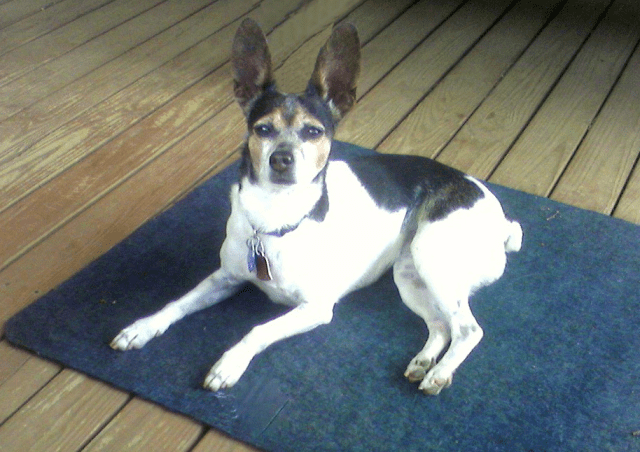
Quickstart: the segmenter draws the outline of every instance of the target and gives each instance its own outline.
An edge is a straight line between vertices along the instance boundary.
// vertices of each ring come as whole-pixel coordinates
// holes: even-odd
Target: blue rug
[[[486,336],[457,372],[452,386],[437,397],[425,396],[403,377],[404,368],[426,340],[426,326],[402,304],[389,273],[373,285],[350,295],[336,307],[333,323],[274,345],[257,357],[235,388],[215,394],[199,388],[211,365],[256,324],[285,312],[250,285],[231,299],[179,322],[143,349],[124,353],[111,350],[108,344],[120,329],[139,317],[150,314],[189,289],[215,269],[229,211],[228,188],[238,173],[235,165],[205,183],[177,205],[151,221],[91,265],[7,322],[6,337],[13,343],[217,428],[240,440],[270,451],[558,451],[639,451],[640,442],[640,227],[499,186],[492,187],[508,214],[522,223],[525,238],[522,252],[510,255],[505,275],[499,282],[476,293],[471,306]],[[333,157],[343,159],[372,151],[338,142]]]

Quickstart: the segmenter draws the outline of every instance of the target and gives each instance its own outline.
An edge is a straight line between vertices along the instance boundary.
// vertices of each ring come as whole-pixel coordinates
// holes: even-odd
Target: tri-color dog
[[[409,363],[404,375],[426,393],[437,394],[451,383],[454,372],[484,335],[467,303],[473,291],[500,278],[506,265],[506,252],[519,250],[523,233],[518,223],[506,219],[499,201],[477,180],[427,158],[392,155],[378,155],[346,161],[330,160],[332,140],[337,123],[355,103],[360,50],[357,32],[350,24],[336,27],[318,57],[306,91],[300,94],[283,94],[275,88],[266,38],[256,23],[246,19],[237,31],[232,50],[234,93],[246,117],[249,132],[243,149],[240,181],[231,188],[232,209],[221,251],[221,267],[180,299],[167,304],[162,310],[125,328],[110,344],[116,350],[140,348],[184,316],[212,305],[233,294],[246,281],[256,284],[275,302],[290,305],[292,309],[280,317],[256,327],[220,358],[207,375],[203,386],[214,391],[235,385],[255,356],[271,344],[332,321],[334,305],[346,294],[371,283],[392,267],[394,280],[404,303],[425,321],[430,332],[424,348]]]

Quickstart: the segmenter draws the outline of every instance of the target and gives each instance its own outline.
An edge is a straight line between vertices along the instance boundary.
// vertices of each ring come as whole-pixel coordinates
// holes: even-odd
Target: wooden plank
[[[29,359],[30,355],[23,351],[12,346],[3,340],[0,340],[0,385],[5,383],[8,379],[12,377],[17,370]]]
[[[367,147],[376,147],[389,132],[422,98],[425,94],[458,60],[492,24],[508,6],[508,1],[479,1],[472,0],[454,13],[443,25],[439,27],[419,46],[379,83],[359,101],[352,111],[341,123],[336,135],[337,139],[348,141]],[[426,31],[435,26],[441,21],[431,17],[424,17]]]
[[[460,6],[461,1],[440,1],[436,2],[423,0],[415,4],[372,40],[365,45],[361,52],[361,63],[362,69],[358,83],[358,97],[362,98],[368,92],[427,36],[435,29]]]
[[[19,1],[0,2],[0,29],[33,15],[45,9],[52,4],[62,0],[53,1],[51,0],[19,0]]]
[[[356,26],[361,44],[363,46],[370,42],[374,37],[391,25],[410,8],[415,0],[399,0],[392,2],[381,0],[367,0],[347,15],[345,18],[341,19],[340,23],[350,23]]]
[[[491,177],[490,181],[542,196],[548,196],[583,138],[640,38],[639,15],[640,6],[636,0],[616,1],[594,31],[542,106]]]
[[[358,82],[358,96],[361,97],[402,59],[406,55],[441,21],[454,11],[459,1],[437,2],[421,1],[402,12],[407,2],[392,2],[377,0],[367,2],[343,20],[356,26],[358,30],[362,46],[361,53],[361,73]],[[291,71],[283,70],[283,74],[278,82],[284,91],[297,92],[304,89],[308,78],[300,78],[294,70],[301,63],[295,59],[284,63]],[[315,36],[313,45],[319,48],[327,38],[326,34]],[[312,61],[308,73],[312,71],[314,62]],[[386,55],[385,59],[379,56]],[[396,18],[399,13],[403,14]]]
[[[0,442],[3,452],[48,452],[56,450],[76,451],[98,432],[126,402],[128,398],[126,394],[70,370],[64,370],[56,378],[37,394],[19,411],[0,427]]]
[[[254,7],[258,0],[220,0],[159,34],[130,51],[12,116],[0,123],[0,157],[3,166],[0,172],[0,186],[11,182],[11,165],[24,169],[17,174],[28,171],[19,162],[20,156],[33,155],[41,152],[35,144],[64,124],[78,118],[77,123],[81,124],[86,111],[145,76],[149,76],[151,85],[158,82],[150,73],[166,63],[159,78],[175,72],[177,64],[168,62],[206,38],[211,36]],[[157,89],[162,95],[154,96],[152,90],[145,94],[153,101],[164,103],[172,93],[176,93],[202,76],[204,72],[197,72],[190,78],[171,77],[170,81],[175,82],[175,86],[157,85]],[[192,50],[194,57],[216,65],[223,64],[203,51]],[[210,38],[222,48],[227,45],[225,33],[223,39]],[[11,199],[3,195],[0,210],[11,204]],[[26,195],[31,184],[27,179],[19,190]],[[134,100],[133,93],[124,92],[130,101]],[[64,129],[61,134],[74,134]],[[26,173],[16,177],[28,177]]]
[[[251,446],[241,443],[230,438],[224,434],[211,429],[201,440],[193,451],[194,452],[208,452],[212,451],[219,452],[258,452],[258,449],[256,449]]]
[[[163,452],[176,452],[189,450],[197,441],[204,430],[202,426],[192,420],[180,415],[172,413],[152,403],[138,399],[133,399],[118,414],[83,450],[83,452],[101,452],[105,451],[132,452],[145,451]]]
[[[637,161],[636,163],[635,169],[630,177],[627,185],[618,203],[613,212],[614,216],[640,225],[640,166]]]
[[[383,0],[368,0],[339,22],[352,23],[358,30],[361,45],[368,41],[376,34],[383,30],[406,8],[410,1],[406,0],[390,2]],[[308,52],[296,52],[284,62],[277,81],[278,87],[284,92],[300,92],[305,89],[315,64],[315,57],[310,58]],[[316,54],[329,37],[333,24],[304,44],[312,49],[316,49]],[[383,59],[393,65],[394,58]],[[369,73],[372,69],[363,63],[363,67],[367,67],[367,71],[362,71]],[[406,40],[410,42],[410,36],[405,36]],[[299,74],[308,74],[303,77]],[[277,45],[272,43],[273,48]]]
[[[558,1],[541,1],[536,3],[525,1],[521,1],[502,18],[501,18],[460,62],[419,104],[378,147],[379,151],[435,157],[468,119],[508,69],[518,58],[544,25]]]
[[[15,48],[32,41],[106,4],[112,0],[68,0],[54,4],[40,12],[4,28],[0,30],[0,55],[4,54]]]
[[[4,422],[38,391],[50,381],[54,376],[60,372],[60,366],[36,357],[26,352],[17,349],[2,341],[0,345],[0,365],[3,369],[1,374],[11,374],[4,378],[0,378],[0,425]],[[20,357],[20,364],[15,363],[16,357]]]
[[[591,31],[602,11],[606,8],[608,0],[569,0],[559,13],[540,34],[523,55],[466,123],[438,157],[439,161],[462,170],[480,178],[488,177],[531,117]]]
[[[0,106],[0,120],[10,116],[95,69],[142,43],[205,6],[211,0],[193,0],[186,2],[179,0],[168,0],[130,19],[63,55],[29,72],[17,79],[0,87],[0,96],[10,100],[6,106]],[[157,0],[145,0],[133,3],[139,8],[147,2],[157,2]],[[29,49],[31,44],[16,49]]]
[[[621,77],[584,140],[551,194],[551,198],[573,205],[607,214],[611,213],[626,182],[638,158],[640,150],[640,46],[629,61]]]
[[[37,194],[9,207],[0,216],[0,224],[7,227],[6,232],[14,238],[11,242],[4,243],[0,251],[0,262],[5,266],[79,211],[175,143],[225,106],[233,102],[229,66],[223,66],[174,100],[143,120],[125,133],[110,141],[109,136],[119,128],[111,122],[103,123],[102,118],[106,115],[112,122],[122,111],[122,104],[135,99],[149,100],[145,97],[161,84],[155,77],[145,81],[147,90],[135,96],[130,91],[111,98],[101,111],[79,119],[55,134],[54,149],[64,146],[78,149],[74,159],[82,161],[40,189]],[[205,48],[202,52],[212,59],[217,48],[220,63],[228,57],[226,42],[235,31],[235,26],[226,28],[225,36]],[[272,33],[277,38],[290,35],[290,29],[300,21],[306,21],[306,13],[302,11]],[[41,159],[39,165],[60,166],[61,155],[57,154],[47,158],[36,152],[33,156],[23,156],[29,161]],[[98,135],[96,148],[106,141],[110,142],[93,155],[81,160],[82,154],[93,144],[90,140],[93,134]],[[276,64],[298,45],[290,41],[284,52],[273,54]],[[296,53],[305,55],[308,60],[314,59],[318,49],[305,47],[305,51]],[[28,191],[30,186],[35,185],[32,178],[29,182],[15,188],[16,193]],[[37,176],[33,168],[23,169],[26,176]],[[76,144],[70,141],[69,134],[80,136]],[[266,21],[268,17],[257,10],[254,14]],[[92,131],[88,135],[81,132],[86,129]],[[277,7],[286,8],[280,0]],[[133,123],[135,118],[124,116]],[[104,129],[104,137],[98,134]],[[19,166],[13,173],[19,174]],[[331,16],[325,16],[327,20],[332,20]],[[273,14],[274,23],[278,16]],[[284,16],[285,11],[279,10]]]
[[[0,85],[4,85],[53,59],[62,55],[119,25],[123,22],[163,1],[161,0],[143,0],[133,3],[126,0],[116,0],[74,21],[26,45],[5,54],[0,58]],[[10,105],[8,100],[14,99],[18,102],[22,99],[15,99],[15,95],[10,97],[6,96],[7,90],[2,90],[5,105],[0,105],[0,120],[6,118]]]

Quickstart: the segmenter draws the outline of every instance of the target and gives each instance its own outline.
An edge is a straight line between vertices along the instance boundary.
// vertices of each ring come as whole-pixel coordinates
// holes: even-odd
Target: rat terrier
[[[275,342],[331,322],[334,305],[346,294],[373,282],[390,268],[403,302],[426,322],[429,334],[424,348],[410,361],[404,375],[424,392],[435,395],[451,384],[454,372],[484,336],[469,307],[469,296],[477,289],[498,280],[506,266],[506,252],[519,251],[523,234],[519,224],[506,218],[496,197],[478,180],[432,160],[415,156],[377,155],[342,161],[330,158],[333,136],[339,120],[354,106],[361,50],[356,29],[350,25],[337,26],[320,52],[307,88],[302,94],[279,93],[272,77],[271,59],[264,34],[255,22],[247,18],[237,30],[232,49],[234,94],[246,118],[248,133],[243,149],[239,181],[230,190],[232,208],[220,254],[221,267],[184,296],[124,329],[110,344],[116,350],[142,348],[149,340],[164,333],[171,324],[194,312],[213,305],[235,293],[247,280],[262,289],[273,301],[293,308],[278,318],[253,328],[240,342],[224,353],[205,378],[204,387],[215,391],[235,385],[256,355]]]

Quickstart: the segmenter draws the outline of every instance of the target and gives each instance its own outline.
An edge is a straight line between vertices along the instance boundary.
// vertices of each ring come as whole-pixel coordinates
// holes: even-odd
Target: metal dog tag
[[[256,265],[257,247],[258,241],[257,237],[253,237],[247,240],[248,253],[247,260],[247,267],[250,274],[256,270]]]
[[[263,281],[268,281],[272,280],[272,276],[269,262],[264,251],[264,246],[257,235],[247,240],[247,245],[249,249],[248,260],[248,268],[249,272],[253,272],[255,270],[259,279]]]
[[[255,260],[257,273],[257,277],[263,281],[268,281],[272,280],[272,276],[269,262],[267,258],[264,254],[256,254]]]

